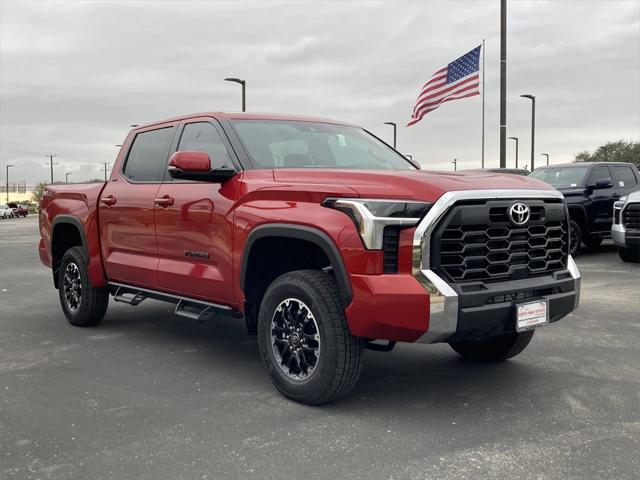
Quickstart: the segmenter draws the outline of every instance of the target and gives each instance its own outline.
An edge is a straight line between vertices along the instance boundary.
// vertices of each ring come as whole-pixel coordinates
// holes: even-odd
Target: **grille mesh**
[[[522,227],[515,226],[508,220],[507,209],[513,201],[489,201],[482,205],[463,205],[455,207],[445,218],[437,231],[434,241],[439,253],[435,258],[433,266],[452,282],[483,281],[496,281],[525,278],[547,274],[554,271],[565,269],[568,252],[567,226],[563,208],[559,209],[556,205],[552,215],[548,215],[547,206],[542,200],[530,202],[531,215],[529,223]]]
[[[640,230],[640,204],[629,204],[624,211],[624,225],[626,229]]]

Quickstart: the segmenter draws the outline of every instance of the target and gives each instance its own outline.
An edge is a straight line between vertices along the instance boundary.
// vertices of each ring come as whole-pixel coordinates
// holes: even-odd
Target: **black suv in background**
[[[570,252],[574,257],[578,253],[582,242],[591,249],[599,246],[605,236],[609,236],[612,224],[613,206],[615,201],[639,188],[640,178],[640,173],[635,165],[627,163],[601,162],[585,162],[581,163],[560,164],[536,168],[529,176],[548,183],[563,193],[569,210],[571,221],[571,241]]]

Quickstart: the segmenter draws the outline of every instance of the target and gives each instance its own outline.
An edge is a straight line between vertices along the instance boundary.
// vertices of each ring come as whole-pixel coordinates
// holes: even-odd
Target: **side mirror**
[[[235,170],[231,168],[223,167],[219,169],[212,169],[210,157],[206,152],[192,151],[179,151],[174,153],[170,159],[167,167],[170,175],[173,179],[202,181],[217,182],[222,182],[232,177],[236,174]]]
[[[595,189],[604,189],[611,188],[613,185],[612,180],[609,178],[600,178],[602,179],[598,179],[593,187]]]

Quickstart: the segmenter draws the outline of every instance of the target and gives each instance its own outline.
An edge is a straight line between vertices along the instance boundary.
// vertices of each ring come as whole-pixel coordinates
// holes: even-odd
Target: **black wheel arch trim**
[[[589,217],[586,209],[584,205],[578,204],[568,204],[567,206],[569,214],[569,220],[574,220],[577,211],[577,216],[581,216],[581,218],[576,218],[575,220],[579,225],[583,229],[584,233],[588,233],[591,229],[589,223]]]
[[[76,227],[79,233],[83,248],[88,249],[87,244],[86,235],[83,224],[78,217],[72,215],[66,214],[60,214],[55,217],[52,223],[51,230],[51,241],[53,246],[54,235],[56,226],[60,224],[70,224]]]
[[[240,289],[245,292],[247,270],[251,251],[255,242],[261,238],[272,237],[283,237],[304,240],[314,244],[321,248],[329,260],[334,273],[340,294],[343,307],[346,307],[352,301],[352,292],[348,274],[338,248],[330,237],[323,232],[315,228],[296,224],[278,223],[256,226],[249,234],[246,241],[241,262],[240,271]]]

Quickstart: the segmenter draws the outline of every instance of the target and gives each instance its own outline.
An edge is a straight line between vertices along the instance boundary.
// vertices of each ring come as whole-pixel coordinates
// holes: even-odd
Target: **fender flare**
[[[249,234],[245,243],[240,268],[240,289],[245,292],[247,270],[251,251],[255,242],[261,238],[270,237],[282,237],[303,240],[314,244],[321,248],[329,260],[334,273],[343,306],[346,307],[352,301],[352,292],[347,271],[339,251],[332,239],[326,234],[318,229],[297,224],[276,223],[256,226]]]
[[[584,222],[583,228],[585,229],[585,233],[591,230],[589,223],[589,217],[585,208],[584,205],[578,204],[569,204],[567,205],[569,216],[569,220],[573,219],[572,218],[572,212],[578,211]]]
[[[51,248],[53,251],[53,244],[55,229],[58,224],[70,224],[76,227],[79,233],[83,248],[88,249],[87,244],[86,235],[83,224],[78,217],[72,215],[64,214],[60,214],[55,217],[52,223],[51,228]]]

